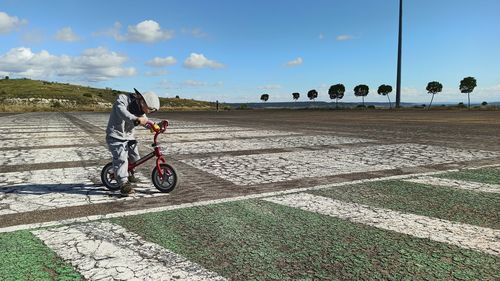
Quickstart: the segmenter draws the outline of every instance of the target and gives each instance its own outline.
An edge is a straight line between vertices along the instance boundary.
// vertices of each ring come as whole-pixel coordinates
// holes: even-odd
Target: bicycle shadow
[[[0,188],[0,198],[17,196],[26,197],[31,196],[42,197],[49,196],[57,198],[70,197],[89,197],[90,200],[93,197],[114,197],[121,198],[120,191],[110,191],[101,184],[85,183],[69,183],[47,184],[25,183],[27,184],[17,184]],[[138,195],[152,195],[162,193],[152,188],[139,183],[134,189]],[[132,193],[130,197],[134,197]]]

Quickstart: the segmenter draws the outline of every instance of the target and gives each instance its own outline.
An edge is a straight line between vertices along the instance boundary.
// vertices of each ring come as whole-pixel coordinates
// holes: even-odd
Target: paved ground
[[[183,182],[180,188],[169,194],[157,192],[149,181],[152,161],[140,168],[138,175],[141,182],[134,197],[122,198],[102,187],[99,178],[100,168],[109,161],[110,154],[104,144],[104,131],[109,115],[102,113],[31,113],[0,116],[0,233],[53,225],[58,228],[43,230],[34,230],[34,234],[66,261],[76,267],[82,276],[91,280],[155,279],[166,275],[185,280],[204,279],[223,280],[222,276],[156,245],[151,245],[130,233],[135,242],[114,240],[111,236],[127,233],[126,229],[107,223],[101,223],[71,227],[61,225],[70,222],[92,220],[193,206],[250,198],[266,197],[266,201],[339,218],[350,221],[470,249],[496,256],[500,255],[500,233],[498,229],[465,224],[420,215],[406,214],[391,210],[344,202],[298,191],[388,178],[402,178],[409,182],[498,194],[500,185],[493,184],[441,179],[431,175],[448,170],[500,165],[500,111],[302,111],[256,111],[157,113],[152,118],[170,120],[171,128],[159,139],[166,147],[168,160],[180,173]],[[138,129],[137,134],[143,155],[147,153],[152,137],[148,130]],[[129,245],[142,245],[158,255],[173,255],[169,264],[154,255],[145,259],[140,250]],[[90,256],[102,248],[109,252],[102,254],[116,266],[96,262],[103,258]],[[134,268],[124,267],[120,257],[127,256],[139,260]],[[140,271],[145,267],[159,267],[158,275]],[[67,240],[53,239],[57,236]]]

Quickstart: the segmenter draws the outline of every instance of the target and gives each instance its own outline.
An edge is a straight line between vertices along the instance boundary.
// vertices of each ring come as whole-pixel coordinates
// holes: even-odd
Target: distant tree
[[[380,95],[387,96],[389,103],[391,109],[392,109],[392,105],[390,100],[389,95],[392,91],[392,86],[383,84],[381,85],[380,85],[377,91],[378,94]]]
[[[295,101],[299,99],[300,95],[301,94],[297,92],[293,92],[295,93],[292,93],[292,96]]]
[[[5,76],[5,80],[9,80],[10,79],[9,76]]]
[[[461,80],[459,88],[462,94],[463,93],[467,93],[468,95],[468,109],[470,109],[470,93],[472,93],[474,89],[477,85],[476,79],[473,77],[465,77],[465,78]]]
[[[317,98],[318,97],[318,93],[315,89],[311,89],[313,90],[308,91],[307,95],[310,100],[313,100]]]
[[[487,106],[489,104],[485,101],[484,101],[480,104],[483,106]]]
[[[180,99],[180,96],[178,95],[175,96],[176,99]]]
[[[355,96],[361,96],[362,98],[362,102],[363,106],[365,106],[364,101],[364,97],[368,95],[369,91],[369,87],[367,85],[361,84],[359,85],[358,85],[354,88],[354,92]]]
[[[428,109],[429,110],[432,104],[434,97],[434,95],[442,91],[442,89],[443,85],[440,83],[436,81],[431,81],[433,82],[429,82],[426,88],[427,92],[433,95],[432,96]]]
[[[260,98],[262,101],[267,102],[269,98],[269,95],[267,94],[262,94]]]
[[[345,86],[342,84],[335,84],[330,87],[328,93],[330,97],[330,99],[335,99],[336,101],[336,108],[338,108],[338,100],[343,98],[344,96],[345,90]]]

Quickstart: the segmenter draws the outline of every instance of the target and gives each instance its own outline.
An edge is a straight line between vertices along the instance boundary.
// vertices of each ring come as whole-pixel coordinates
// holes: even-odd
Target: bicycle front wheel
[[[159,171],[157,167],[154,168],[151,176],[153,184],[160,192],[168,193],[175,189],[175,188],[179,183],[179,178],[177,173],[175,169],[171,165],[167,164],[160,164],[160,168],[163,174],[163,178],[160,178]]]

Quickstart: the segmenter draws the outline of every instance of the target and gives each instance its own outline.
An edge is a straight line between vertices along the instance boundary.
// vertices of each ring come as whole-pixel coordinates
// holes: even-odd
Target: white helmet
[[[143,94],[141,94],[146,104],[151,111],[156,111],[160,109],[160,101],[158,96],[152,92],[147,92]]]

